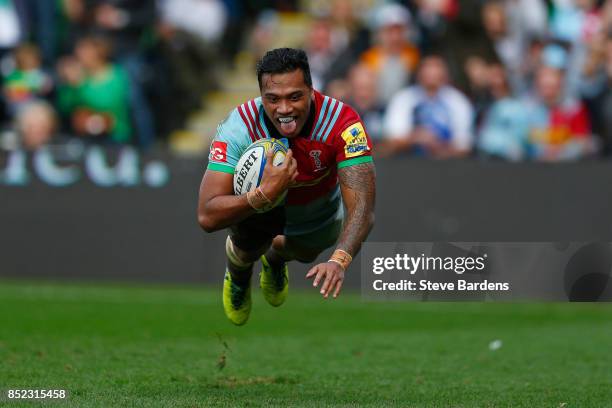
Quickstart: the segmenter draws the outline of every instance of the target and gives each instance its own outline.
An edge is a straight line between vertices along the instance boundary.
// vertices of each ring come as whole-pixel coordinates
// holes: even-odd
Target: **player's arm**
[[[200,186],[198,206],[198,222],[205,231],[212,232],[226,228],[248,217],[256,212],[249,202],[246,194],[235,196],[233,190],[233,174],[207,169],[204,175]],[[267,154],[267,162],[260,186],[261,190],[269,200],[274,201],[287,189],[289,185],[297,176],[297,164],[290,149],[282,165],[273,166],[272,153],[271,149]]]
[[[375,170],[373,162],[369,162],[339,169],[338,174],[343,201],[347,210],[347,214],[339,240],[336,248],[345,251],[353,257],[359,252],[362,243],[367,237],[374,224],[375,188]]]
[[[345,253],[353,257],[359,252],[362,243],[367,237],[374,223],[375,189],[375,170],[373,162],[369,162],[341,168],[338,170],[338,174],[342,196],[347,212],[343,227],[336,249],[340,254]],[[334,298],[338,296],[342,287],[344,279],[344,268],[334,260],[314,266],[305,277],[314,279],[313,286],[317,287],[322,280],[323,282],[320,292],[326,299],[332,292]]]
[[[211,170],[206,170],[200,186],[198,206],[198,221],[201,227],[207,232],[213,232],[227,227],[255,213],[255,211],[250,205],[245,194],[238,196],[234,195],[233,190],[233,176],[232,174]]]

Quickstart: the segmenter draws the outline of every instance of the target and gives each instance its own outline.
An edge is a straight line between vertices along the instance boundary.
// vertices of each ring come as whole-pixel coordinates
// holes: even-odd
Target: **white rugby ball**
[[[283,163],[287,152],[287,147],[277,139],[262,139],[253,143],[244,151],[235,168],[234,173],[233,187],[235,195],[241,195],[256,189],[260,185],[266,162],[266,152],[273,149],[273,165],[277,166]],[[278,199],[270,209],[277,205],[284,200],[286,193]]]

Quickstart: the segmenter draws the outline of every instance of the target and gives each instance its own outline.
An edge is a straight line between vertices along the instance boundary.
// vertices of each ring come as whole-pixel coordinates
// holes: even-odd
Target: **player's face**
[[[264,109],[269,118],[282,136],[289,138],[296,137],[301,131],[308,118],[312,101],[313,93],[313,89],[305,84],[302,70],[298,69],[292,72],[276,74],[264,74],[262,77],[262,87],[261,92]]]

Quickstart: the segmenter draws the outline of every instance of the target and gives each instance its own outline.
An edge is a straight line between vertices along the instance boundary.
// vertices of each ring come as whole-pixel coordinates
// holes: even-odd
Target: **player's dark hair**
[[[278,48],[267,52],[257,64],[256,69],[260,89],[262,89],[262,76],[265,74],[276,74],[292,72],[299,68],[302,71],[305,83],[308,87],[312,87],[312,81],[308,59],[306,54],[302,49],[284,48]]]

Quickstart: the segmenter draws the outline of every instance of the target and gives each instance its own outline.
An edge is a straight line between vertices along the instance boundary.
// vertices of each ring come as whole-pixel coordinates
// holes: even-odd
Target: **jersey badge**
[[[363,154],[369,150],[367,139],[364,128],[360,122],[357,122],[346,129],[341,135],[345,142],[345,154],[346,158],[349,158],[359,156]]]
[[[227,143],[219,141],[214,141],[211,146],[210,151],[210,155],[209,159],[214,160],[220,162],[227,162]]]

